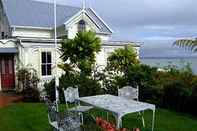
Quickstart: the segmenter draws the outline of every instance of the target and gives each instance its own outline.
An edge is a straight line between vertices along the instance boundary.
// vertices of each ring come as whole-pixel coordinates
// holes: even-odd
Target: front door
[[[1,55],[0,53],[0,68],[1,82],[1,86],[2,90],[9,90],[14,89],[15,83],[14,62],[14,56],[12,55]]]

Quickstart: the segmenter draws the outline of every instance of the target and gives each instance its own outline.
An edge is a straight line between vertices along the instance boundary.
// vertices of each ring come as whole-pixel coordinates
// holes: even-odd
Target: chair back
[[[68,87],[65,91],[64,89],[64,94],[66,104],[67,103],[74,103],[79,97],[79,95],[78,88]]]
[[[120,89],[118,89],[118,96],[123,97],[128,99],[137,100],[138,102],[139,94],[139,89],[137,85],[137,88],[134,88],[130,86],[126,86]]]

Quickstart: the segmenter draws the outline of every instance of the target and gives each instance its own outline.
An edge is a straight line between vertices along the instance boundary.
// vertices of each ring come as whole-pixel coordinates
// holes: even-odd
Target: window
[[[5,33],[3,32],[1,32],[1,38],[4,39],[5,37]]]
[[[85,31],[86,25],[86,24],[84,20],[80,20],[78,24],[78,31],[80,32],[81,31]]]
[[[42,63],[41,67],[42,71],[42,76],[46,76],[51,75],[51,71],[52,61],[51,56],[51,52],[42,52],[41,57],[42,57],[41,60],[42,58]]]

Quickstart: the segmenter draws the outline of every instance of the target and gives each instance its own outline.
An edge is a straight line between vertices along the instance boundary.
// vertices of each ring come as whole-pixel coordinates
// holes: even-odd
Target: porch
[[[0,40],[0,91],[6,91],[13,90],[15,89],[16,81],[16,64],[18,52],[18,49],[15,41],[7,39],[8,40]]]

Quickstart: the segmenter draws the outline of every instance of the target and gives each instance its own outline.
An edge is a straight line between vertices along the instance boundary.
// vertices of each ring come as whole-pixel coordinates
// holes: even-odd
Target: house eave
[[[52,30],[54,28],[48,27],[41,27],[27,26],[23,26],[15,25],[10,26],[13,28],[18,28],[31,29],[35,29],[48,30]]]
[[[22,42],[28,42],[41,43],[53,43],[56,41],[54,39],[40,38],[27,38],[21,37],[17,37],[17,39],[18,39]],[[62,39],[57,39],[57,42],[60,43]]]

